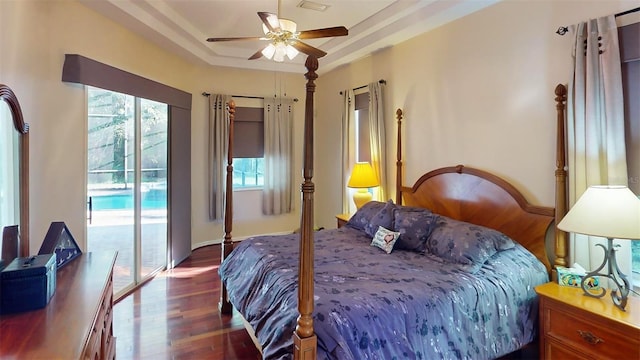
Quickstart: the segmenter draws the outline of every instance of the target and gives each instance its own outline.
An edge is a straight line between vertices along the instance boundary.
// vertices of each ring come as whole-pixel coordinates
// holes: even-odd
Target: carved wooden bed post
[[[233,175],[233,146],[234,130],[235,108],[235,102],[231,99],[228,104],[229,120],[228,154],[227,158],[225,194],[226,194],[225,201],[224,232],[225,230],[224,240],[222,244],[222,261],[229,256],[233,249],[233,244],[231,235],[233,219],[232,220],[233,202],[233,193],[232,189]],[[222,282],[221,287],[221,296],[219,304],[219,309],[222,314],[231,314],[232,310],[232,305],[229,300],[226,286]]]
[[[316,359],[317,347],[317,339],[314,332],[312,315],[314,307],[314,247],[313,231],[314,211],[314,185],[311,180],[313,175],[313,158],[314,138],[313,127],[315,79],[319,76],[315,73],[318,67],[318,61],[316,57],[308,55],[305,65],[308,71],[304,76],[307,80],[306,91],[304,137],[303,173],[304,181],[301,186],[302,200],[302,209],[300,239],[298,306],[299,314],[295,331],[293,336],[294,344],[294,359]]]
[[[556,257],[552,267],[552,281],[557,280],[557,274],[556,267],[561,266],[568,267],[568,256],[567,252],[568,246],[568,242],[567,233],[558,229],[557,224],[566,215],[568,204],[566,179],[567,173],[565,169],[566,163],[566,148],[565,141],[566,137],[565,130],[565,105],[567,98],[567,90],[564,85],[560,84],[555,87],[555,96],[557,115],[557,141],[556,164],[556,179],[555,220],[556,224],[555,233],[555,253]]]
[[[403,115],[402,109],[398,108],[396,111],[397,127],[397,149],[396,172],[396,204],[402,205],[402,185],[403,181],[402,170],[402,155],[401,126]]]

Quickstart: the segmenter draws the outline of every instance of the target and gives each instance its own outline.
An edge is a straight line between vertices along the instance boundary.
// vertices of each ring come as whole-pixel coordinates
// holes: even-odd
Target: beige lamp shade
[[[625,186],[611,186],[600,185],[589,187],[556,227],[564,231],[608,238],[623,239],[640,239],[640,201],[636,195]]]
[[[353,194],[353,198],[356,208],[359,209],[366,203],[372,199],[372,194],[368,192],[368,188],[379,186],[379,182],[371,165],[367,162],[359,162],[355,164],[348,182],[347,186],[351,188],[356,188],[359,190]]]

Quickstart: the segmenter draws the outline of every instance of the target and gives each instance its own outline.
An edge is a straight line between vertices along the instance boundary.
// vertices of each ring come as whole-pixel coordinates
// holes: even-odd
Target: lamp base
[[[353,200],[356,207],[356,209],[360,209],[361,207],[372,199],[372,194],[367,191],[369,190],[365,188],[361,188],[356,191],[353,195]]]
[[[603,248],[605,255],[603,262],[596,270],[588,273],[582,278],[581,286],[585,295],[592,297],[601,298],[606,294],[606,289],[602,287],[598,288],[589,288],[588,285],[595,276],[605,277],[611,279],[615,284],[618,289],[611,289],[611,295],[614,305],[624,311],[627,303],[627,298],[630,290],[630,286],[629,282],[624,274],[622,274],[617,264],[615,253],[615,249],[612,238],[608,238],[607,247],[601,244],[595,244]],[[608,273],[604,274],[599,272],[605,267],[603,266],[608,265]]]

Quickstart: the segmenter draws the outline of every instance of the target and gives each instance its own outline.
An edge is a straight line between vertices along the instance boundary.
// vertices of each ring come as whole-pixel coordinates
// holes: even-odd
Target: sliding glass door
[[[141,278],[145,278],[156,270],[166,267],[167,261],[167,198],[168,116],[168,108],[166,104],[140,98],[140,131],[141,137],[140,148],[140,176],[141,180],[140,223],[140,229],[141,265],[139,270]]]
[[[133,287],[154,272],[166,267],[167,261],[167,164],[168,106],[164,104],[98,88],[88,87],[88,135],[87,214],[87,252],[110,250],[118,252],[114,274],[114,291],[117,295]]]

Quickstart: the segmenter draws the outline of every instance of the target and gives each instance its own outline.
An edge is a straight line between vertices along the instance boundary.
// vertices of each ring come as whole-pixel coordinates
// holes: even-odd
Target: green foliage
[[[90,87],[88,93],[88,159],[89,185],[106,184],[118,184],[125,185],[132,182],[133,175],[135,147],[134,146],[136,103],[140,105],[141,163],[143,181],[164,181],[166,174],[168,149],[167,145],[168,129],[168,105],[144,99],[138,101],[132,96],[102,89]]]

